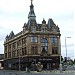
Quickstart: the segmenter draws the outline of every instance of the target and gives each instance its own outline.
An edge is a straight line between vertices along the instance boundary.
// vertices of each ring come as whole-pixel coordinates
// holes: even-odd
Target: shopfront
[[[20,66],[20,70],[26,70],[26,67],[32,70],[33,68],[36,68],[36,65],[39,61],[41,64],[42,66],[43,64],[43,70],[49,70],[58,69],[59,67],[59,61],[60,61],[58,56],[56,57],[51,56],[53,57],[48,56],[50,57],[46,56],[36,56],[34,57],[22,57],[8,60],[5,60],[5,65],[6,69],[17,70],[19,70],[19,66]],[[20,61],[19,62],[19,60],[20,60]],[[13,63],[13,61],[14,61],[14,62]],[[6,63],[7,63],[7,64],[6,65]],[[32,67],[32,65],[33,65],[33,66]],[[34,69],[34,70],[35,70],[36,69]]]

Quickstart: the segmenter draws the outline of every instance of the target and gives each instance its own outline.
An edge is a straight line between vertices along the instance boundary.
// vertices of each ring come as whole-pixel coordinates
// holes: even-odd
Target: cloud
[[[24,8],[25,8],[25,6],[27,6],[28,3],[26,3],[26,1],[29,2],[26,0],[26,1],[25,0],[0,0],[0,9],[4,10],[4,11],[11,12],[13,13],[14,12],[20,11],[20,12],[22,11],[25,10]],[[24,5],[26,5],[24,6]]]
[[[75,58],[74,57],[74,48],[72,47],[67,47],[67,57]],[[65,57],[66,57],[66,48],[63,48],[61,52],[62,56]]]
[[[6,36],[0,35],[0,42],[3,41],[4,41],[4,37]]]
[[[3,48],[4,41],[0,41],[0,55],[2,53],[3,55],[4,51],[4,46]]]

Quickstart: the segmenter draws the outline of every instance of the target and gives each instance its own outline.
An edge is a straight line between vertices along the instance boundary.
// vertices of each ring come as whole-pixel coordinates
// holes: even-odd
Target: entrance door
[[[50,68],[50,66],[48,62],[47,64],[47,70],[51,69]]]
[[[47,70],[50,70],[51,68],[51,63],[47,63]]]
[[[46,70],[47,68],[47,63],[43,63],[43,69]]]

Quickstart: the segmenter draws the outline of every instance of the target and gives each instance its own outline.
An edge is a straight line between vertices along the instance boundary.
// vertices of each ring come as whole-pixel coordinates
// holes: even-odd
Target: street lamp
[[[60,62],[59,69],[60,67],[60,72],[62,72],[62,68],[61,59],[61,37],[59,37],[59,45],[60,57]]]
[[[68,38],[72,38],[70,37],[65,37],[65,43],[66,55],[66,66],[67,64],[67,50],[66,39]]]

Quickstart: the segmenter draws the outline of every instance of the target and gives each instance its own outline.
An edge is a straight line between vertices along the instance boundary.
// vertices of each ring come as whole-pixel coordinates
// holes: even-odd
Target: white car
[[[75,68],[75,65],[73,65],[73,68]]]

